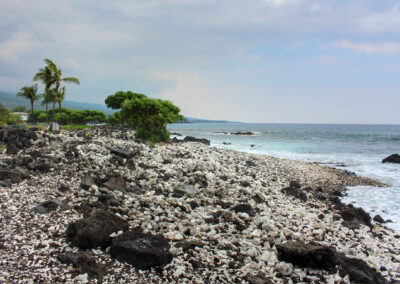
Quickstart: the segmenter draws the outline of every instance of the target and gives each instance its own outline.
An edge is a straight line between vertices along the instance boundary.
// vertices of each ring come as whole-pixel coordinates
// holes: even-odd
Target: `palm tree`
[[[56,99],[53,103],[52,112],[50,123],[50,130],[52,130],[52,123],[54,120],[54,115],[55,107],[57,100],[60,96],[60,88],[61,82],[70,83],[74,83],[80,86],[80,81],[74,77],[66,77],[62,78],[62,70],[58,67],[57,67],[55,63],[49,59],[43,59],[47,66],[38,70],[40,71],[36,73],[33,79],[35,81],[41,81],[45,84],[45,88],[48,89],[52,86],[56,87],[55,88]]]
[[[41,103],[42,107],[44,104],[46,107],[46,123],[48,123],[48,104],[50,103],[54,103],[55,97],[55,90],[54,88],[52,89],[47,89],[44,94],[42,94],[43,101]]]
[[[60,123],[61,125],[62,115],[62,102],[64,101],[65,95],[66,94],[65,89],[66,87],[64,86],[60,89],[59,94],[56,98],[56,100],[59,106],[60,119]]]
[[[33,115],[34,109],[34,102],[39,99],[40,96],[41,95],[37,94],[38,89],[38,85],[36,84],[35,84],[31,86],[26,86],[22,87],[18,93],[15,95],[29,99],[31,104],[31,112]]]

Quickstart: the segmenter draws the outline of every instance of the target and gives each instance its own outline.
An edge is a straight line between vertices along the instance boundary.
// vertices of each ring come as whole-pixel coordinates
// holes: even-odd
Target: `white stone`
[[[293,270],[293,265],[290,263],[283,262],[279,262],[275,267],[276,272],[277,271],[284,276],[290,276],[292,274]]]
[[[88,275],[86,272],[85,274],[81,274],[75,277],[74,280],[79,283],[88,283]]]

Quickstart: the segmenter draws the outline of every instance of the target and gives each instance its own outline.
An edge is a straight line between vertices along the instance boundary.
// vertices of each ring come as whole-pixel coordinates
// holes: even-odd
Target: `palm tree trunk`
[[[59,106],[60,120],[60,126],[62,122],[62,111],[61,102],[60,101],[58,102]]]
[[[48,124],[48,103],[46,100],[45,104],[46,102],[46,124]]]
[[[33,120],[34,105],[33,107],[34,103],[35,102],[31,101],[31,115]]]
[[[49,131],[53,131],[54,116],[56,103],[55,101],[53,104],[51,117],[50,122],[50,127]]]
[[[56,100],[54,100],[53,105],[51,117],[50,124],[50,129],[48,130],[53,131],[54,114],[56,102]],[[59,90],[60,82],[57,81],[56,86],[56,99],[59,95]]]

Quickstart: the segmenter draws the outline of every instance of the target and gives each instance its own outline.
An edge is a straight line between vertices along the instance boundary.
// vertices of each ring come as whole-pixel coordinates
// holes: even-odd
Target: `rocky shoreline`
[[[9,131],[1,128],[1,137],[11,151],[0,154],[0,215],[0,282],[67,283],[310,283],[393,283],[400,280],[400,236],[372,220],[364,211],[341,203],[340,198],[347,186],[362,185],[384,186],[375,181],[359,177],[351,173],[310,163],[287,160],[214,148],[202,143],[193,142],[162,144],[152,147],[133,138],[133,133],[124,129],[95,128],[78,131],[49,134],[41,131]]]

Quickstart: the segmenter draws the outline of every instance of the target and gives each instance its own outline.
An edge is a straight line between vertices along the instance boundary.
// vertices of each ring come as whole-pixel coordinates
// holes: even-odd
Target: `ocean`
[[[184,136],[190,135],[199,138],[205,138],[211,140],[211,146],[245,152],[303,161],[314,162],[327,166],[351,171],[360,176],[371,178],[385,183],[390,186],[382,188],[361,186],[349,187],[346,196],[342,198],[342,202],[351,203],[355,206],[360,207],[370,213],[372,217],[378,214],[386,220],[392,220],[385,225],[400,233],[400,164],[382,164],[382,159],[394,153],[400,153],[400,125],[366,125],[302,124],[261,124],[239,123],[179,123],[169,125],[168,129],[172,132],[176,132]],[[251,131],[256,134],[251,136],[230,134],[238,131],[243,132]]]

